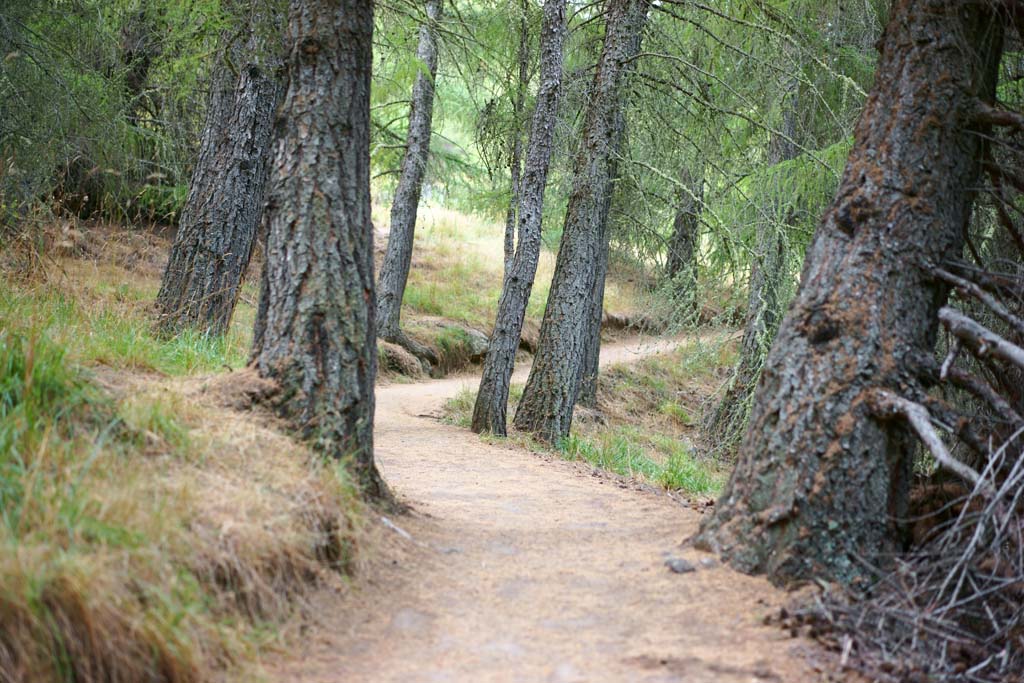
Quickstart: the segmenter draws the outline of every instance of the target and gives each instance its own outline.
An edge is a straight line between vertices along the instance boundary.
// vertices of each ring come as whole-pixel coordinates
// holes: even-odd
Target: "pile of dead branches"
[[[992,184],[1002,234],[990,231],[988,247],[968,246],[974,260],[930,266],[935,277],[949,284],[955,292],[954,305],[941,308],[938,319],[947,335],[945,359],[921,360],[923,385],[929,389],[914,400],[878,389],[868,398],[875,413],[881,418],[902,419],[916,433],[938,471],[916,491],[932,500],[908,525],[914,535],[907,552],[889,561],[886,571],[876,571],[878,582],[865,594],[824,595],[815,606],[790,616],[838,651],[841,667],[859,669],[875,681],[962,681],[992,683],[1024,682],[1024,417],[1024,240],[1017,224],[1009,219],[1009,203],[1020,214],[1019,202],[1007,199],[996,182]]]
[[[1024,459],[1002,447],[995,452],[971,493],[940,512],[959,511],[933,530],[931,538],[915,550],[895,560],[895,568],[883,575],[867,596],[825,595],[817,604],[790,617],[788,626],[809,625],[811,633],[827,641],[840,653],[840,667],[857,669],[877,681],[966,681],[984,683],[1024,682],[1024,516],[1021,512],[1024,493]]]

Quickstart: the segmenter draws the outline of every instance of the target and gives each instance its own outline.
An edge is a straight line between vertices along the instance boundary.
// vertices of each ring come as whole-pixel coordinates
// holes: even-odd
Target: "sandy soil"
[[[415,512],[393,520],[395,546],[362,573],[352,594],[341,601],[325,599],[324,608],[335,610],[309,630],[300,647],[266,666],[269,680],[316,682],[484,682],[563,683],[620,681],[708,683],[818,680],[796,650],[808,647],[777,629],[760,625],[763,616],[788,599],[764,581],[735,573],[702,554],[678,546],[698,528],[700,514],[659,493],[630,486],[580,466],[504,445],[490,445],[466,430],[446,425],[432,417],[447,398],[477,379],[463,377],[432,382],[392,385],[378,390],[377,452],[385,478]],[[631,342],[609,346],[602,353],[602,364],[621,362],[671,347],[673,342]],[[698,570],[683,574],[671,573],[663,563],[669,555],[689,559]]]

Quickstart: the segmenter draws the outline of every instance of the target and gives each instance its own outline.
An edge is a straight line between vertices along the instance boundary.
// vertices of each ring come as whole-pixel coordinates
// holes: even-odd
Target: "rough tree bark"
[[[269,189],[267,253],[259,311],[255,328],[252,361],[262,376],[277,380],[281,390],[273,400],[281,413],[291,419],[324,456],[350,460],[348,464],[367,495],[390,501],[388,490],[375,467],[373,453],[374,387],[376,364],[372,230],[369,179],[369,108],[373,19],[371,0],[291,0],[286,42],[289,84],[279,121]]]
[[[584,124],[583,140],[576,158],[573,185],[568,204],[562,239],[541,329],[538,351],[515,418],[515,426],[548,441],[554,441],[568,434],[581,376],[581,367],[602,244],[601,217],[610,182],[610,163],[623,70],[632,44],[631,29],[639,26],[634,13],[642,11],[646,16],[649,0],[609,0],[604,40]]]
[[[694,176],[685,165],[680,172],[678,197],[672,232],[667,247],[665,270],[665,277],[669,282],[675,297],[683,304],[683,308],[692,310],[696,308],[697,267],[697,245],[699,232],[701,205],[703,201],[703,179],[700,175]]]
[[[868,397],[880,389],[913,400],[923,392],[917,358],[933,358],[938,311],[949,291],[929,273],[929,263],[941,263],[962,253],[964,229],[970,216],[986,131],[972,122],[980,101],[991,101],[1002,47],[1002,20],[988,3],[967,4],[954,0],[898,0],[883,38],[876,80],[855,132],[855,141],[836,198],[825,215],[808,252],[799,292],[783,321],[757,388],[751,418],[731,480],[697,538],[698,545],[720,551],[733,566],[747,572],[764,572],[777,583],[823,575],[849,583],[866,573],[860,559],[874,560],[900,542],[897,521],[905,516],[914,444],[904,425],[874,417]]]
[[[472,422],[473,431],[504,435],[506,431],[506,415],[510,381],[528,303],[540,256],[544,193],[552,150],[554,131],[562,80],[563,46],[566,33],[565,18],[565,0],[545,0],[540,42],[540,81],[531,126],[523,178],[521,182],[518,215],[518,239],[514,257],[507,273],[498,306],[495,324],[486,355]]]
[[[223,55],[214,70],[208,102],[208,110],[199,155],[156,302],[162,331],[170,335],[191,327],[212,335],[226,332],[238,299],[241,282],[248,266],[262,216],[273,134],[273,116],[283,93],[279,46],[267,40],[262,26],[251,26],[243,44],[233,39],[234,32],[224,33]]]
[[[626,122],[624,106],[620,102],[616,107],[612,148],[609,163],[609,181],[598,221],[600,250],[594,277],[594,283],[589,304],[590,309],[584,341],[582,360],[580,367],[576,403],[592,408],[597,408],[597,395],[601,338],[601,328],[604,310],[604,294],[609,262],[611,227],[610,222],[611,210],[617,184],[620,176],[620,160],[626,147]],[[648,7],[645,3],[638,3],[627,18],[627,31],[629,44],[626,55],[627,69],[640,51],[643,28],[646,22]],[[622,76],[625,82],[629,74],[628,70]]]
[[[416,218],[429,154],[438,57],[437,30],[436,23],[441,15],[441,0],[426,0],[426,20],[420,28],[417,56],[424,69],[417,76],[413,87],[405,152],[391,210],[390,232],[378,283],[376,310],[379,337],[401,345],[419,357],[436,364],[438,359],[429,349],[409,338],[400,329],[401,306],[411,264]]]
[[[529,0],[523,0],[520,7],[520,15],[518,58],[518,77],[515,94],[513,98],[513,123],[511,137],[511,152],[509,164],[511,187],[508,209],[506,215],[503,248],[503,283],[509,277],[515,253],[517,217],[522,169],[522,136],[520,126],[522,120],[529,77]]]
[[[749,405],[767,353],[777,331],[782,314],[783,303],[780,299],[780,291],[785,273],[785,236],[779,227],[792,224],[792,210],[784,208],[789,203],[779,197],[763,209],[767,215],[758,220],[755,249],[749,276],[748,302],[744,330],[739,352],[739,358],[728,388],[705,425],[707,433],[725,448],[734,448],[742,433],[748,414]],[[800,152],[796,142],[798,109],[797,84],[794,80],[784,90],[781,128],[770,135],[768,150],[768,164],[772,166],[795,159]]]
[[[594,283],[590,298],[583,343],[582,359],[580,365],[576,403],[595,410],[597,406],[597,392],[600,356],[601,327],[604,309],[604,293],[609,261],[610,216],[615,189],[619,176],[619,156],[624,148],[625,134],[625,116],[621,105],[615,115],[612,154],[609,163],[609,186],[605,194],[598,221],[599,231],[599,253],[595,266]],[[637,51],[631,51],[630,56],[634,55]]]

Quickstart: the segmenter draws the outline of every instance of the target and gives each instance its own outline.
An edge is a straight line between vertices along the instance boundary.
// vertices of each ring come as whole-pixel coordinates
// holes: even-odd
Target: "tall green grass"
[[[565,459],[584,461],[623,476],[641,479],[659,485],[668,490],[680,491],[695,495],[715,494],[719,492],[723,483],[721,473],[717,471],[712,463],[696,459],[686,445],[677,440],[659,435],[645,435],[638,429],[631,427],[621,427],[587,437],[574,433],[560,442],[557,449]],[[652,451],[659,453],[661,457],[656,459],[651,457]]]
[[[100,363],[114,368],[148,370],[170,375],[180,375],[242,367],[247,361],[249,334],[238,324],[225,336],[208,336],[189,331],[172,338],[161,338],[156,333],[146,311],[151,299],[145,298],[146,291],[126,288],[96,291],[98,300],[86,305],[60,287],[53,285],[34,285],[22,287],[14,286],[0,291],[0,319],[21,321],[40,338],[45,338],[56,347],[66,348],[69,356],[78,362],[86,364]]]
[[[6,309],[0,319],[0,592],[0,680],[69,681],[130,680],[197,681],[203,650],[229,653],[223,631],[206,606],[208,599],[185,567],[168,559],[163,549],[179,531],[156,515],[136,526],[111,494],[115,487],[132,487],[132,445],[138,432],[122,422],[112,401],[103,398],[64,351],[35,328],[26,328],[9,317]],[[181,432],[183,428],[166,419],[156,430]]]

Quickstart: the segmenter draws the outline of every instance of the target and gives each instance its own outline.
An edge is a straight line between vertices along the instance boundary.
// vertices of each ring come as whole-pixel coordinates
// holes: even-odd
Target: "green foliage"
[[[0,319],[29,321],[40,336],[71,350],[76,361],[82,363],[102,363],[115,368],[132,368],[155,371],[171,375],[207,372],[225,367],[242,367],[247,360],[249,332],[236,323],[226,336],[212,337],[193,332],[186,332],[171,338],[161,338],[156,334],[148,317],[136,309],[139,304],[148,305],[152,295],[149,290],[133,290],[123,287],[110,292],[110,305],[91,310],[59,287],[43,286],[21,287],[13,286],[0,292]]]
[[[694,495],[705,495],[718,493],[723,483],[721,473],[716,471],[713,463],[703,463],[695,458],[683,444],[668,437],[658,437],[654,441],[652,450],[652,440],[635,427],[621,427],[590,437],[585,437],[574,433],[561,441],[558,447],[561,454],[567,459],[584,461],[620,475],[640,479],[657,484],[669,490],[675,490]],[[661,456],[656,459],[650,456],[655,453]]]
[[[195,0],[185,4],[168,0],[64,0],[54,3],[31,0],[17,4],[0,25],[0,196],[6,205],[15,207],[40,200],[53,193],[55,207],[84,215],[97,213],[119,220],[149,219],[176,220],[187,184],[202,122],[206,76],[217,33],[227,25],[216,0]]]

